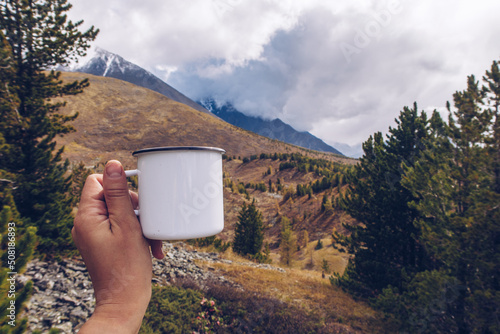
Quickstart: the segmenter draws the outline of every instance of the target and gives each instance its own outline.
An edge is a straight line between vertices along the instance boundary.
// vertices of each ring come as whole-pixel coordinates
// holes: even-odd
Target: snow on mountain
[[[211,114],[231,124],[267,137],[310,149],[339,154],[343,153],[348,156],[354,156],[358,153],[348,154],[343,150],[339,150],[325,143],[320,139],[307,132],[300,132],[278,119],[266,120],[256,117],[247,116],[235,109],[228,103],[221,105],[210,98],[198,103],[190,99],[146,70],[126,60],[118,55],[97,47],[91,49],[86,56],[82,58],[76,63],[61,70],[87,73],[99,76],[110,77],[126,81],[142,87],[148,88],[176,101],[187,105],[197,110]]]
[[[140,67],[126,60],[120,56],[100,48],[96,47],[77,63],[62,70],[80,72],[101,76],[114,78],[129,82],[139,86],[147,88],[157,92],[173,100],[187,105],[197,110],[208,113],[206,109],[161,80],[151,73]]]

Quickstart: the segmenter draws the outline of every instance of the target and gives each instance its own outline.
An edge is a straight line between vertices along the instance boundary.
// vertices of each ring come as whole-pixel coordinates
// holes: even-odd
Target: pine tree
[[[255,205],[255,199],[249,206],[244,202],[238,217],[238,221],[235,226],[235,234],[233,244],[233,251],[242,255],[257,255],[261,250],[264,238],[262,215],[260,211],[258,211]]]
[[[485,82],[485,86],[483,86],[486,96],[485,96],[489,102],[489,112],[492,118],[491,124],[492,126],[490,136],[486,138],[486,142],[490,150],[487,154],[491,155],[492,159],[490,159],[491,164],[490,168],[493,175],[493,189],[496,193],[500,193],[500,109],[500,65],[498,61],[494,61],[489,72],[488,70],[483,78]]]
[[[433,140],[426,144],[427,148],[423,153],[417,164],[407,170],[407,175],[403,183],[420,200],[414,204],[423,217],[416,223],[422,231],[421,241],[434,261],[432,270],[423,272],[409,283],[408,293],[400,296],[406,309],[419,310],[420,315],[438,302],[442,307],[439,322],[429,320],[427,327],[433,329],[428,332],[452,331],[460,333],[497,333],[500,326],[498,311],[500,307],[500,288],[498,277],[500,266],[500,194],[496,190],[496,171],[498,164],[494,130],[497,125],[498,89],[500,76],[492,74],[498,71],[498,63],[494,61],[492,71],[486,73],[488,88],[481,88],[473,75],[468,77],[466,90],[454,94],[454,110],[449,106],[450,116],[447,124],[431,122]],[[422,294],[438,297],[428,299],[422,298]],[[412,317],[403,312],[402,319]],[[448,294],[452,286],[452,299]],[[487,92],[491,96],[486,100]]]
[[[425,113],[418,113],[416,103],[412,109],[405,107],[396,121],[398,127],[389,129],[389,134],[385,142],[381,133],[376,133],[363,144],[364,154],[360,161],[348,175],[349,185],[345,195],[341,200],[341,205],[350,215],[362,224],[356,226],[344,225],[352,233],[348,239],[334,234],[337,243],[342,244],[350,254],[354,254],[342,277],[337,277],[335,282],[345,288],[365,297],[377,295],[384,288],[390,285],[401,289],[406,276],[419,272],[426,264],[426,256],[424,250],[418,242],[420,232],[414,225],[415,220],[419,215],[418,211],[407,204],[415,199],[411,192],[404,188],[401,184],[404,164],[412,165],[422,148],[421,143],[427,135],[427,117]]]
[[[47,253],[71,247],[70,228],[72,221],[71,213],[73,200],[69,194],[71,179],[67,174],[69,163],[62,161],[63,148],[56,150],[54,138],[58,135],[63,135],[74,130],[68,123],[78,115],[64,116],[57,113],[58,109],[63,106],[65,102],[50,102],[53,98],[80,93],[88,84],[87,80],[66,84],[62,83],[59,72],[45,71],[56,65],[64,65],[84,54],[89,42],[96,38],[97,32],[93,27],[82,34],[78,29],[82,21],[75,23],[68,21],[65,14],[72,6],[65,0],[5,0],[0,2],[0,30],[2,34],[2,45],[10,47],[7,60],[13,73],[9,80],[3,82],[3,87],[12,101],[16,100],[14,108],[2,109],[2,117],[0,121],[0,130],[9,146],[9,152],[1,158],[0,167],[13,175],[17,186],[13,194],[18,210],[23,217],[29,218],[32,224],[38,227],[38,233],[40,237],[39,251]]]
[[[323,272],[328,274],[330,271],[330,267],[328,261],[325,259],[322,260],[322,265],[321,267]]]

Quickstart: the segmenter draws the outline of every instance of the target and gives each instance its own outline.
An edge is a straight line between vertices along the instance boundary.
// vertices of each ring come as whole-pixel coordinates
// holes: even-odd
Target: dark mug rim
[[[223,149],[215,147],[195,146],[171,146],[169,147],[158,147],[146,148],[134,151],[132,154],[134,156],[145,153],[147,153],[165,151],[180,151],[184,150],[189,151],[211,151],[218,152],[223,154],[227,152]]]

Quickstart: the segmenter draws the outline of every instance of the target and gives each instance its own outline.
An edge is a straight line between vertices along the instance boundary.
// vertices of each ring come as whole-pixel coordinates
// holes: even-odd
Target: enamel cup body
[[[150,239],[161,240],[179,240],[205,237],[214,235],[222,231],[224,226],[222,156],[225,151],[219,148],[205,147],[163,147],[139,150],[132,154],[138,158],[137,165],[137,171],[129,171],[129,175],[137,174],[139,186],[139,207],[138,214],[144,236]]]

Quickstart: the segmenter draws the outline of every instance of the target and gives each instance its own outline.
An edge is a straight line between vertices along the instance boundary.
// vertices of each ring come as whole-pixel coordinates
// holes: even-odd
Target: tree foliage
[[[281,263],[289,267],[291,267],[294,259],[294,255],[297,249],[296,242],[297,244],[297,239],[294,233],[290,224],[290,220],[283,216],[281,219],[280,244],[280,259]]]
[[[495,88],[500,84],[499,76],[493,75],[499,71],[498,62],[493,62],[492,70],[485,75],[487,86],[481,87],[480,82],[472,75],[467,78],[467,88],[463,91],[457,91],[453,96],[454,108],[448,107],[450,114],[447,124],[439,127],[435,132],[436,139],[429,143],[425,153],[414,167],[408,168],[404,184],[421,200],[413,203],[423,217],[417,222],[423,232],[422,241],[434,261],[435,267],[434,273],[443,277],[451,277],[454,282],[455,292],[454,298],[447,300],[447,313],[453,321],[453,327],[460,333],[499,333],[500,289],[499,279],[500,267],[500,194],[497,189],[498,143],[495,139],[498,123],[498,100],[500,96]]]
[[[445,122],[436,111],[428,120],[424,113],[418,115],[415,109],[405,108],[399,118],[398,127],[389,131],[390,135],[384,141],[381,134],[376,134],[364,144],[365,154],[353,174],[349,176],[350,186],[342,202],[344,208],[361,223],[357,226],[348,226],[351,232],[349,238],[334,234],[338,247],[342,247],[355,255],[343,275],[332,279],[332,283],[337,284],[359,295],[373,297],[374,304],[389,314],[400,326],[400,330],[417,333],[499,333],[500,323],[500,219],[499,164],[500,145],[498,109],[500,98],[500,65],[495,61],[480,83],[472,74],[467,79],[467,88],[453,94],[453,107],[448,103],[449,118]]]
[[[365,297],[377,295],[387,285],[401,287],[406,275],[417,272],[425,267],[426,255],[418,240],[420,232],[414,225],[415,220],[419,215],[416,209],[408,205],[414,198],[413,194],[402,186],[401,181],[403,163],[412,164],[422,148],[422,142],[427,134],[428,119],[425,113],[419,113],[415,104],[413,108],[405,107],[396,121],[398,127],[390,129],[386,141],[381,133],[377,133],[363,144],[364,155],[348,177],[350,182],[346,194],[341,200],[341,206],[361,224],[354,226],[348,225],[344,226],[352,233],[349,239],[343,239],[336,232],[333,238],[355,256],[350,262],[344,276],[338,278],[337,283]]]
[[[25,331],[27,324],[26,319],[20,317],[22,311],[26,302],[29,298],[32,290],[32,283],[28,282],[22,287],[16,280],[16,276],[23,271],[27,263],[31,259],[36,243],[36,229],[33,227],[26,227],[17,210],[11,192],[11,184],[4,179],[0,180],[0,293],[2,297],[0,304],[0,333],[21,333]],[[5,175],[0,171],[0,177]]]
[[[264,238],[262,215],[255,205],[255,200],[253,200],[251,204],[247,206],[246,202],[243,203],[241,210],[238,216],[238,221],[235,226],[235,234],[233,244],[233,251],[242,255],[257,255],[261,250]]]
[[[68,20],[65,14],[72,6],[65,0],[5,0],[0,2],[0,30],[2,49],[2,62],[8,69],[8,75],[2,75],[2,89],[6,103],[2,104],[0,127],[6,146],[2,152],[0,167],[11,175],[16,187],[13,193],[17,207],[21,215],[29,219],[33,225],[37,226],[40,239],[39,251],[48,253],[70,247],[70,227],[72,220],[71,213],[73,200],[70,195],[71,177],[67,175],[69,163],[62,161],[63,148],[57,149],[54,139],[74,130],[69,122],[76,118],[78,114],[66,116],[57,112],[65,103],[55,99],[67,95],[80,93],[88,84],[87,80],[63,83],[59,72],[47,70],[56,65],[65,65],[79,56],[84,55],[89,43],[96,37],[97,32],[93,27],[83,33],[79,31],[82,21],[74,23]]]

